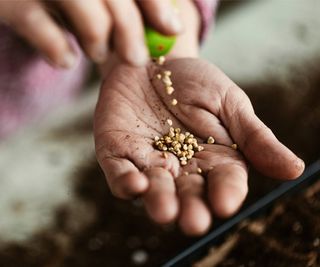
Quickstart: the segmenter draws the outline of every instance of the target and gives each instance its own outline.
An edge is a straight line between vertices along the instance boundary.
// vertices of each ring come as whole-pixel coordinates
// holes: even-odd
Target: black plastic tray
[[[216,226],[213,231],[208,234],[189,247],[167,262],[161,266],[164,267],[185,267],[189,266],[194,262],[207,253],[209,247],[220,242],[227,233],[241,222],[246,219],[254,217],[260,214],[267,208],[271,206],[274,202],[281,198],[298,190],[300,190],[313,183],[320,178],[320,160],[308,166],[302,176],[295,180],[294,181],[286,182],[282,184],[252,204],[245,207],[237,214],[228,220]]]

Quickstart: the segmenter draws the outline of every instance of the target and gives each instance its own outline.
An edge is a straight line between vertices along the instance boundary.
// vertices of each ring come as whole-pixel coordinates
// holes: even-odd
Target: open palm
[[[161,67],[152,64],[144,68],[136,68],[120,64],[109,74],[102,87],[95,115],[95,138],[98,161],[103,169],[112,192],[117,196],[125,199],[141,195],[149,216],[158,223],[166,223],[177,220],[185,234],[201,234],[207,230],[211,222],[211,213],[221,217],[231,216],[239,208],[247,193],[247,162],[265,175],[283,179],[292,179],[298,177],[304,169],[304,163],[277,140],[273,134],[256,116],[247,95],[216,67],[204,61],[186,58],[171,60]],[[166,159],[162,153],[154,148],[152,143],[155,136],[161,136],[169,131],[169,125],[165,122],[169,117],[173,122],[173,126],[192,133],[203,143],[211,135],[216,140],[216,144],[203,144],[205,150],[196,153],[186,166],[181,167],[177,158],[171,152]],[[163,83],[154,76],[164,70],[170,70],[175,91],[171,96],[167,95]],[[171,100],[174,96],[178,101],[178,105],[172,107]],[[232,143],[238,144],[238,151],[231,148]],[[202,169],[202,174],[197,173],[198,166]]]

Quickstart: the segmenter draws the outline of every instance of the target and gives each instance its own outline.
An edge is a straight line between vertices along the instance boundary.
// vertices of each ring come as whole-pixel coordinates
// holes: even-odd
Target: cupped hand
[[[135,68],[120,63],[107,77],[102,88],[95,115],[95,137],[97,158],[105,174],[111,190],[115,196],[126,199],[139,196],[143,199],[147,212],[153,220],[159,223],[167,223],[177,220],[183,231],[188,234],[202,234],[209,228],[212,218],[211,214],[221,217],[230,216],[238,210],[247,193],[248,163],[267,176],[283,179],[293,179],[299,176],[304,168],[304,163],[276,139],[271,130],[267,128],[255,114],[249,99],[243,91],[215,66],[197,59],[176,59],[168,61],[162,68],[151,63],[147,68]],[[166,121],[169,117],[173,122],[173,126],[192,133],[203,142],[204,150],[196,153],[186,166],[181,167],[178,160],[171,152],[166,159],[162,153],[154,148],[152,143],[155,136],[161,136],[169,131],[169,126]],[[175,91],[171,96],[167,95],[163,82],[154,76],[164,70],[170,70]],[[213,136],[216,144],[204,144],[209,136]],[[175,107],[171,105],[172,97],[179,101]],[[238,146],[238,151],[230,147],[235,142]],[[201,175],[197,171],[198,167],[202,169]]]
[[[71,26],[72,31],[80,42],[83,49],[92,60],[97,63],[103,63],[106,59],[108,55],[111,35],[113,36],[112,41],[116,51],[123,60],[128,62],[133,65],[142,65],[146,63],[148,58],[148,53],[144,43],[144,37],[143,16],[157,30],[165,34],[177,34],[181,29],[180,21],[172,5],[171,0],[143,0],[138,1],[130,0],[67,0],[50,1],[46,0],[34,0],[22,1],[0,0],[0,21],[7,24],[37,49],[42,52],[49,61],[56,65],[63,67],[71,67],[75,61],[75,55],[62,28],[53,18],[52,14],[63,16]]]

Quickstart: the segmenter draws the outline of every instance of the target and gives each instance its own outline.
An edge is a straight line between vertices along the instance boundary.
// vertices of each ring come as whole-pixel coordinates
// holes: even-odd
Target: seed
[[[155,137],[153,144],[155,148],[161,151],[167,151],[175,155],[179,160],[182,166],[186,165],[191,158],[195,155],[195,151],[200,151],[204,148],[202,146],[198,145],[197,140],[192,134],[188,133],[188,138],[187,133],[183,133],[180,128],[169,127],[169,132],[165,134],[161,137]],[[163,153],[163,157],[167,158],[168,155]]]
[[[185,171],[183,174],[186,176],[189,175],[189,172]]]
[[[187,165],[187,161],[186,160],[182,160],[181,163],[181,165],[184,165],[182,166]]]
[[[197,169],[197,173],[201,174],[202,173],[202,169],[198,167]]]
[[[207,144],[214,144],[215,140],[212,136],[209,136],[207,140]]]
[[[238,147],[237,144],[232,144],[231,147],[232,148],[235,150],[237,150]]]
[[[161,74],[157,74],[156,76],[158,80],[159,78],[159,81],[162,77]]]
[[[171,102],[172,105],[175,106],[177,105],[178,101],[175,99],[174,98]]]
[[[157,58],[157,62],[159,65],[163,65],[165,61],[165,57],[163,56],[159,56],[161,57]]]
[[[171,76],[171,74],[172,74],[170,70],[167,70],[163,72],[165,76]]]
[[[173,123],[171,119],[167,119],[167,122],[171,127]]]
[[[168,157],[168,156],[166,152],[163,152],[163,156],[166,160]]]
[[[176,150],[180,149],[181,148],[181,144],[179,143],[175,145],[174,148]]]
[[[164,76],[162,79],[163,83],[168,87],[168,86],[172,86],[172,82],[169,76]]]
[[[170,95],[174,92],[174,88],[171,86],[167,86],[166,88],[166,92],[169,96]]]

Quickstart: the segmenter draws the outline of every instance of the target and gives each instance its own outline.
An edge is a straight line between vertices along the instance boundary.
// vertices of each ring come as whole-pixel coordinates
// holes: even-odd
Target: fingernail
[[[169,11],[165,13],[164,12],[164,16],[163,20],[166,25],[173,31],[177,33],[181,32],[182,30],[182,24],[180,19],[178,15],[174,10],[170,9],[169,10]]]
[[[68,69],[73,67],[76,61],[76,56],[75,54],[71,52],[67,52],[64,56],[60,65],[61,67],[66,68]]]
[[[138,67],[142,66],[146,64],[148,60],[148,54],[144,43],[138,44],[137,42],[134,46],[130,48],[130,53],[128,56],[130,63]]]
[[[97,44],[92,46],[91,51],[91,57],[94,62],[100,64],[105,62],[107,58],[108,51],[107,47],[105,43],[100,43],[102,44]]]
[[[302,159],[298,158],[298,164],[299,168],[303,170],[305,167],[305,163]]]

